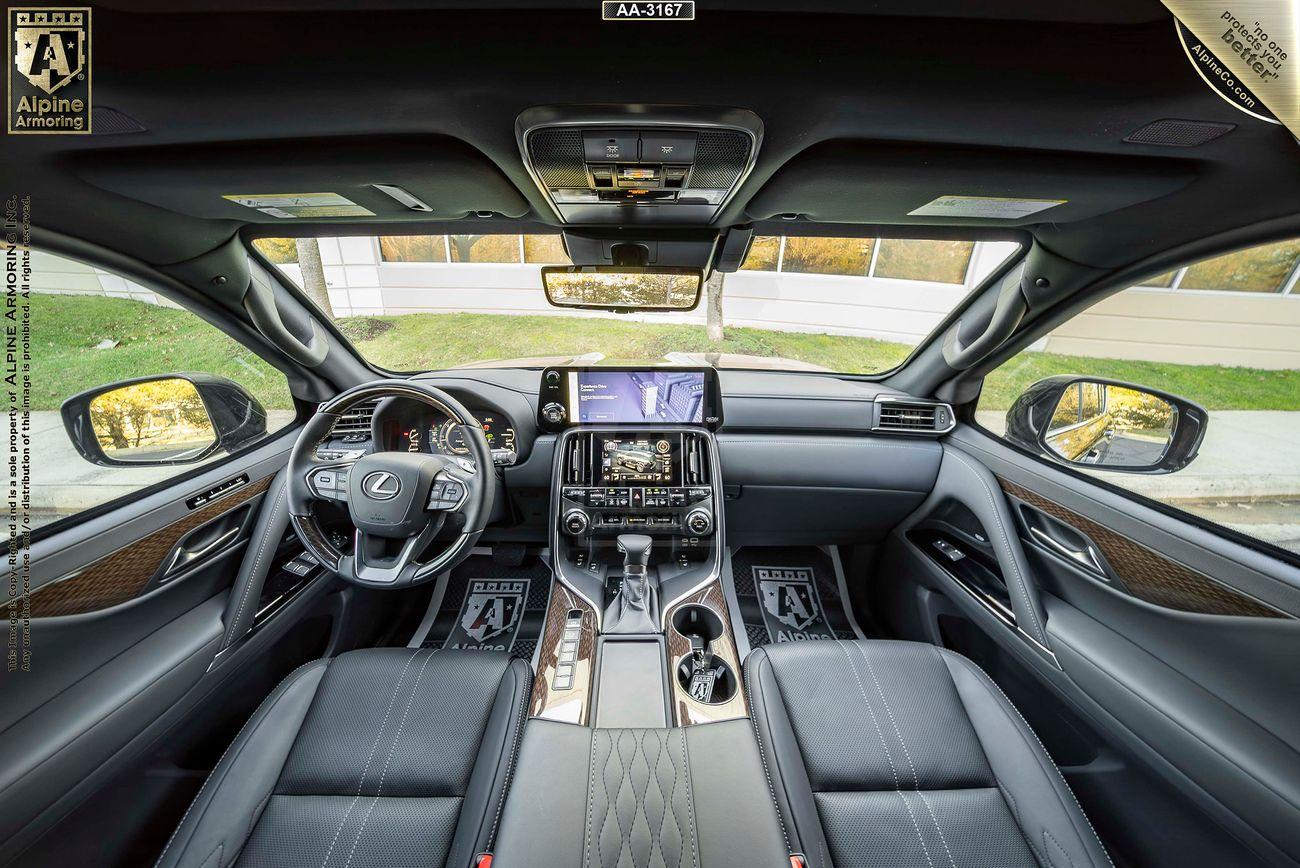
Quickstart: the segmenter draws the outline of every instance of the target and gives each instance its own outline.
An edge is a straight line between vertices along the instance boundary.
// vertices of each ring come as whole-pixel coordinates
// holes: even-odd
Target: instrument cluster
[[[395,451],[422,452],[449,455],[468,455],[471,451],[464,426],[442,413],[430,407],[409,403],[402,406],[400,411],[392,413],[382,426],[386,448]],[[517,454],[516,432],[512,422],[498,412],[485,409],[470,409],[471,414],[482,429],[497,465],[513,464]]]

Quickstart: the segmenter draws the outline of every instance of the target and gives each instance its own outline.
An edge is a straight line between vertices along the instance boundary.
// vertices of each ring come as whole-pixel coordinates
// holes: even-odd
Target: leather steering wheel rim
[[[495,486],[495,472],[490,447],[480,425],[461,403],[441,389],[416,380],[384,379],[357,386],[320,405],[298,436],[289,459],[286,497],[292,527],[306,549],[323,564],[349,582],[368,587],[401,588],[429,582],[466,559],[491,517]],[[419,401],[440,411],[462,426],[473,460],[427,453],[375,452],[347,461],[320,459],[315,452],[345,412],[363,402],[386,397],[403,397]],[[356,530],[354,551],[346,553],[335,547],[322,529],[313,509],[315,503],[329,501],[346,504]],[[460,515],[465,520],[459,536],[433,558],[415,561],[441,528],[449,512]],[[404,521],[394,523],[391,528],[376,524],[368,511],[388,508],[384,501],[395,500],[400,492],[405,492],[397,508],[402,509]],[[439,484],[462,483],[465,495],[453,506],[435,506],[436,493],[429,490]],[[331,492],[313,487],[319,471],[347,474],[348,481]],[[401,540],[401,549],[393,559],[372,559],[368,553],[380,539],[382,546]],[[399,490],[371,495],[363,480],[377,478],[382,474],[397,479],[379,480]],[[419,516],[428,516],[424,525]]]

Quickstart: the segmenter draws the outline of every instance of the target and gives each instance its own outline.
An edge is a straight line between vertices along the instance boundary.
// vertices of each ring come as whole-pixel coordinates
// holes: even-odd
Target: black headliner
[[[346,142],[339,178],[371,159],[376,183],[420,172],[422,143],[428,143],[429,190],[457,184],[456,206],[498,209],[521,221],[554,222],[521,164],[512,123],[521,110],[537,105],[642,103],[737,106],[757,112],[767,127],[758,165],[719,223],[738,225],[783,209],[826,214],[840,224],[907,223],[908,195],[873,195],[877,154],[887,154],[894,170],[914,152],[919,175],[1025,177],[1037,195],[1054,185],[1052,165],[1116,167],[1069,181],[1115,211],[1025,227],[1047,248],[1071,261],[1114,269],[1183,243],[1296,211],[1300,182],[1295,140],[1285,130],[1234,110],[1204,86],[1180,50],[1169,14],[1154,0],[1087,4],[1087,13],[1022,2],[980,4],[975,18],[956,2],[854,4],[855,14],[827,14],[828,2],[797,4],[817,12],[781,12],[779,3],[703,3],[696,23],[619,25],[599,22],[597,3],[478,2],[476,10],[417,9],[418,3],[388,2],[336,12],[341,3],[260,3],[197,3],[221,14],[176,13],[177,3],[119,0],[94,12],[94,103],[121,111],[149,127],[146,133],[111,136],[6,136],[0,175],[7,190],[33,195],[35,223],[160,265],[195,258],[241,231],[241,221],[205,207],[215,190],[198,182],[208,153],[239,154],[243,142],[259,142],[247,173],[260,186],[316,160],[328,173],[335,145]],[[1179,149],[1125,144],[1122,137],[1151,120],[1170,117],[1236,123],[1236,131],[1202,148]],[[826,152],[856,157],[833,162],[852,179],[854,196],[829,205],[840,176],[817,172]],[[172,191],[174,211],[135,200],[151,185]],[[478,162],[438,175],[443,145]],[[527,200],[512,211],[492,204],[517,200],[510,184]],[[145,174],[120,180],[127,165]],[[282,189],[227,192],[308,192]]]

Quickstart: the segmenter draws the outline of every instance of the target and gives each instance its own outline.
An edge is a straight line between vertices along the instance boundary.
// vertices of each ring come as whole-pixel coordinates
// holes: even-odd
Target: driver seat
[[[161,856],[158,866],[281,868],[365,868],[369,866],[469,866],[477,853],[490,851],[500,807],[514,764],[531,686],[531,670],[525,661],[499,653],[384,648],[360,650],[303,665],[288,676],[256,710],[211,773]]]

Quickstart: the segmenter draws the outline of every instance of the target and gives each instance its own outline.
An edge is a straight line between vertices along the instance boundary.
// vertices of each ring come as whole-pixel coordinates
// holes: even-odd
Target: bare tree
[[[725,274],[715,270],[705,285],[706,297],[706,322],[708,341],[720,345],[724,339],[722,303]]]
[[[296,239],[296,244],[304,289],[307,295],[332,321],[335,317],[329,297],[323,269],[318,240],[313,237],[301,237]]]

